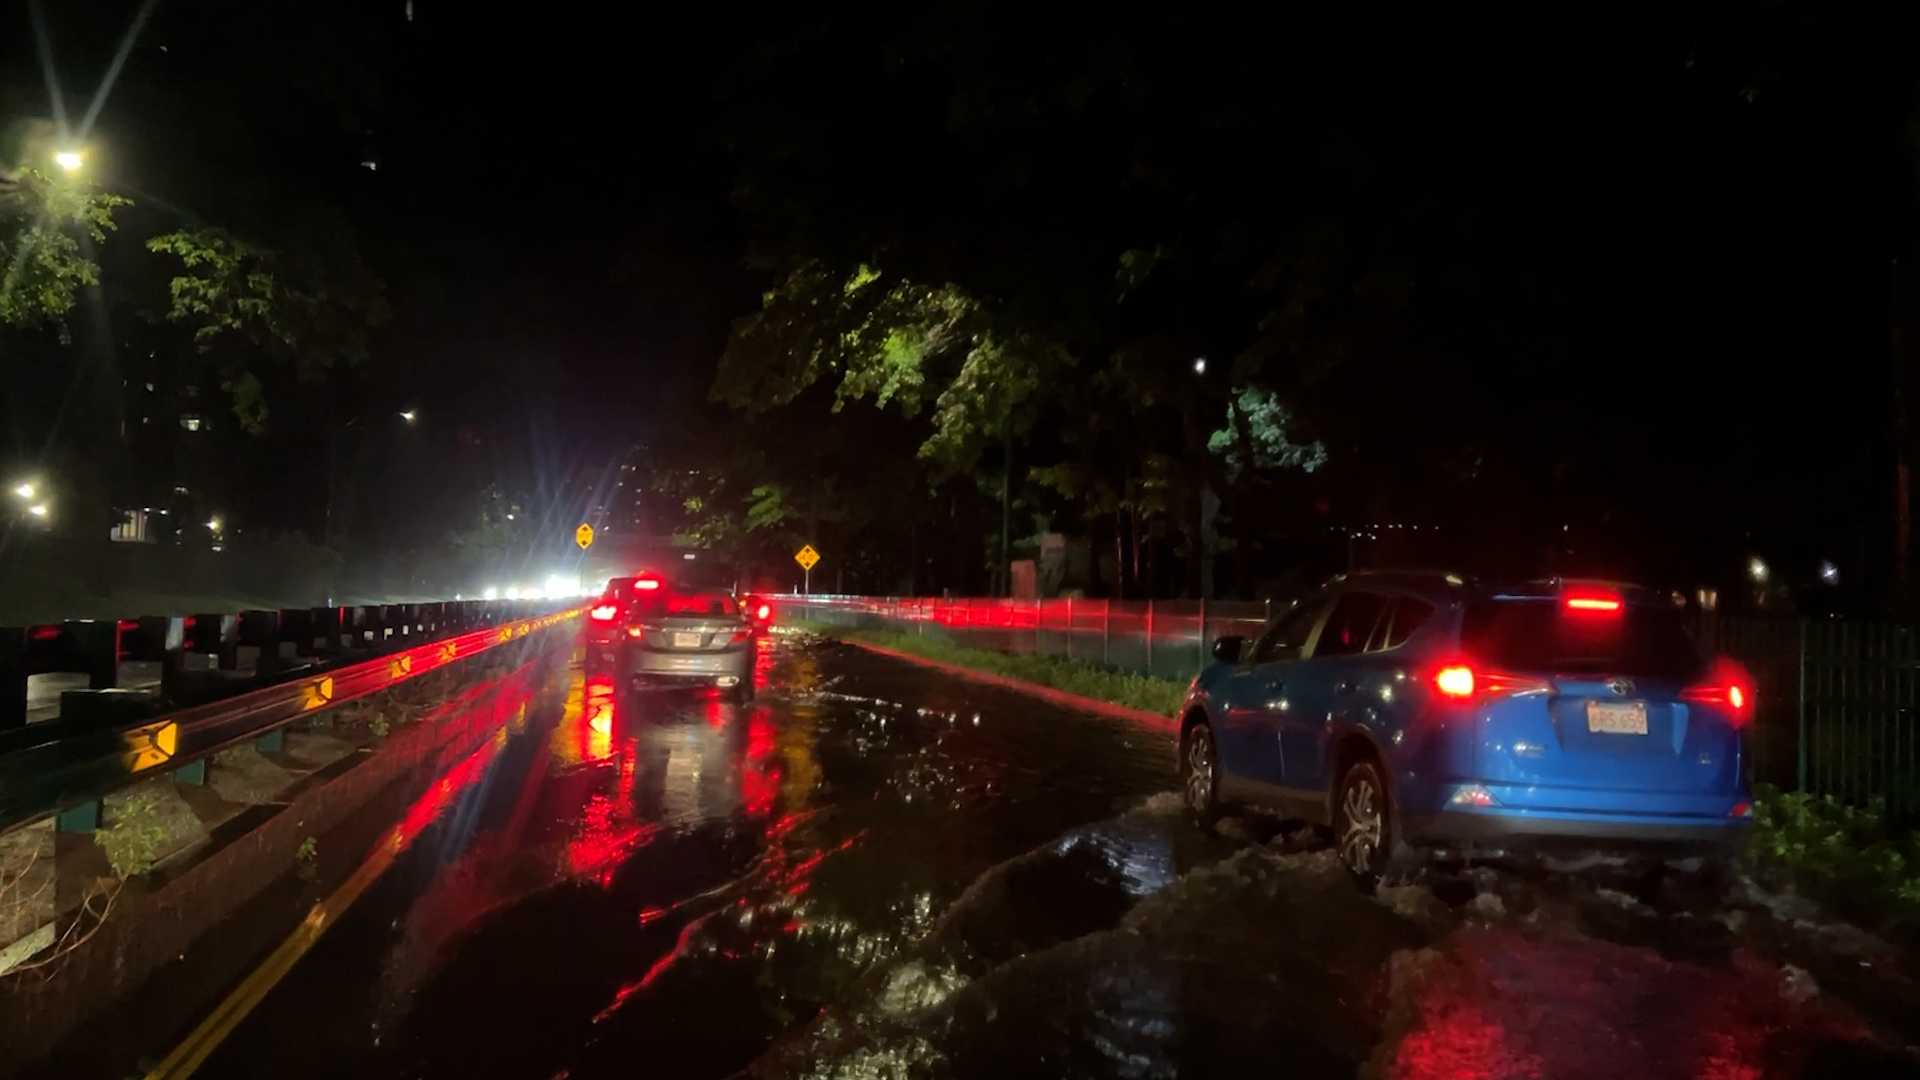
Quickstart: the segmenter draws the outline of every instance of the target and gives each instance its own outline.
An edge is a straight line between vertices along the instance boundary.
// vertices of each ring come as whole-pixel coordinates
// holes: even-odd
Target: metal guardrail
[[[582,607],[543,611],[524,602],[518,605],[480,604],[470,616],[489,625],[467,630],[465,617],[442,622],[445,633],[404,637],[393,647],[365,660],[351,655],[322,669],[309,667],[282,681],[127,726],[88,729],[62,723],[36,724],[8,734],[17,747],[0,755],[0,832],[91,804],[130,782],[186,767],[238,743],[266,735],[299,718],[377,692],[578,617]]]
[[[377,652],[457,629],[471,629],[526,615],[538,608],[538,602],[477,600],[245,611],[66,622],[31,626],[0,627],[0,737],[27,724],[27,679],[36,674],[69,673],[87,676],[89,691],[116,689],[121,664],[135,660],[161,663],[161,696],[173,705],[196,704],[208,696],[246,688],[235,679],[208,679],[205,673],[250,670],[256,685],[286,674],[292,669],[354,651]]]
[[[1213,641],[1228,635],[1257,636],[1271,610],[1267,602],[1160,600],[857,597],[818,594],[810,596],[770,596],[785,612],[825,623],[883,622],[897,629],[1007,652],[1056,656],[1173,680],[1188,680],[1209,662]]]

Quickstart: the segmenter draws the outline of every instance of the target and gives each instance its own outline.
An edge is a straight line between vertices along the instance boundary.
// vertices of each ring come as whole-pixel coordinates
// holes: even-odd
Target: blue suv
[[[1178,765],[1185,801],[1204,824],[1229,803],[1257,804],[1331,827],[1341,860],[1362,880],[1375,880],[1418,847],[1511,849],[1555,840],[1646,845],[1670,854],[1727,854],[1746,836],[1752,813],[1748,738],[1754,713],[1753,682],[1735,663],[1702,660],[1672,595],[1611,583],[1555,579],[1510,587],[1483,586],[1453,574],[1349,574],[1272,618],[1255,641],[1226,637],[1214,645],[1214,661],[1194,680],[1180,712]]]

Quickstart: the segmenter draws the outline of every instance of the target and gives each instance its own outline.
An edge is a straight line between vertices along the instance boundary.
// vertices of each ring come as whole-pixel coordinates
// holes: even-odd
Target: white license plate
[[[1648,731],[1646,706],[1644,702],[1618,702],[1589,700],[1586,704],[1588,729],[1592,733],[1634,735],[1646,735]]]
[[[672,637],[672,645],[676,648],[699,648],[702,644],[703,634],[696,632],[673,632]]]

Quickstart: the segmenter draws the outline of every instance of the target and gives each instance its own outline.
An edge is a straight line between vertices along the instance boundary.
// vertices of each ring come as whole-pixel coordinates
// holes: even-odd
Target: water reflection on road
[[[726,1075],[754,1060],[782,1032],[816,1016],[878,962],[927,937],[956,898],[989,868],[1083,824],[1108,818],[1165,786],[1165,738],[839,648],[792,649],[768,641],[758,659],[755,700],[742,705],[704,691],[630,691],[574,668],[482,758],[461,766],[473,774],[435,805],[420,840],[209,1062],[209,1074],[359,1075],[626,1075],[645,1064],[679,1076]],[[1177,871],[1164,844],[1133,861],[1157,880]],[[273,1032],[308,1032],[297,1049]]]

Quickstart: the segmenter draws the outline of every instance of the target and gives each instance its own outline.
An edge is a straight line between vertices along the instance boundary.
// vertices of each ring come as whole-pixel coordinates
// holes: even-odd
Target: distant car
[[[712,685],[731,692],[740,701],[753,697],[753,627],[734,597],[725,590],[683,589],[658,577],[643,575],[611,581],[606,591],[589,606],[586,631],[587,661],[590,669],[607,670],[635,682],[657,680]]]
[[[1331,826],[1338,854],[1354,875],[1371,882],[1422,847],[1511,850],[1552,846],[1635,846],[1663,855],[1729,854],[1745,839],[1752,819],[1750,739],[1755,707],[1751,677],[1731,661],[1703,662],[1671,597],[1617,584],[1563,580],[1491,588],[1451,574],[1364,574],[1347,576],[1272,619],[1255,641],[1223,637],[1182,705],[1176,749],[1185,802],[1205,822],[1229,802],[1264,805]]]

